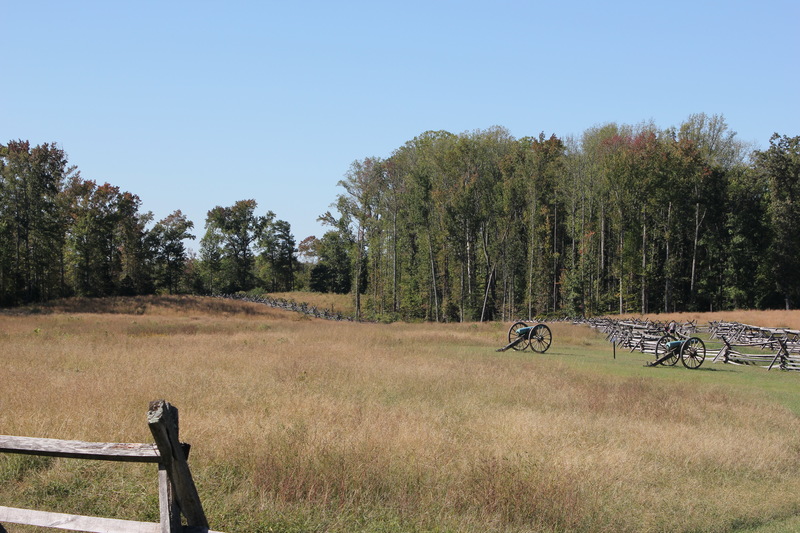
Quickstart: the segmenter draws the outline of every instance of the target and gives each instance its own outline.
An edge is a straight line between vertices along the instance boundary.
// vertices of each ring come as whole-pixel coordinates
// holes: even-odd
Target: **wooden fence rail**
[[[158,465],[158,475],[160,522],[155,523],[76,515],[0,506],[0,532],[4,532],[3,523],[12,523],[91,533],[217,533],[210,531],[187,461],[189,446],[178,441],[178,410],[163,399],[150,403],[147,420],[156,444],[124,443],[99,443],[65,440],[0,435],[0,452],[31,455],[112,461],[153,463]],[[185,518],[187,526],[182,525],[181,514]]]

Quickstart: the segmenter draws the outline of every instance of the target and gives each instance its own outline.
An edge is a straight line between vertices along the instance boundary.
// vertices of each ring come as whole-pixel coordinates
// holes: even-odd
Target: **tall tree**
[[[64,263],[62,253],[64,241],[64,219],[60,195],[66,181],[77,174],[75,167],[69,167],[64,151],[54,145],[46,144],[31,148],[29,141],[10,141],[6,146],[0,145],[0,231],[0,304],[12,304],[47,299],[64,293]]]
[[[724,226],[724,249],[718,262],[723,266],[722,274],[724,281],[720,289],[723,299],[717,303],[717,308],[763,308],[776,305],[773,301],[778,289],[771,259],[771,244],[774,237],[769,216],[769,184],[766,176],[749,167],[741,167],[730,174],[725,194],[726,207],[722,219]],[[777,301],[779,306],[782,300],[778,296]]]
[[[150,216],[140,217],[138,210],[140,201],[138,197],[108,183],[97,185],[95,181],[73,178],[65,190],[65,197],[68,202],[68,214],[70,221],[67,232],[67,256],[69,260],[68,274],[76,294],[90,296],[103,296],[135,292],[148,284],[136,273],[142,271],[143,267],[140,263],[146,259],[143,252],[144,225]]]
[[[207,219],[206,222],[206,231],[201,239],[200,244],[199,262],[198,266],[199,276],[204,292],[208,294],[216,294],[229,289],[229,281],[224,273],[226,262],[224,248],[224,236],[221,230]]]
[[[353,260],[355,271],[353,275],[354,284],[355,314],[356,321],[360,318],[361,310],[361,295],[366,289],[363,282],[366,278],[364,270],[367,262],[366,255],[367,251],[366,246],[370,236],[370,232],[376,228],[375,222],[377,215],[380,182],[382,171],[382,162],[375,158],[367,158],[361,161],[354,161],[351,165],[344,180],[339,181],[339,185],[345,189],[345,193],[338,196],[337,203],[337,210],[354,223],[355,244],[356,248]]]
[[[261,263],[262,281],[271,292],[294,290],[295,275],[298,269],[298,261],[296,255],[295,240],[291,232],[291,227],[289,223],[283,220],[277,220],[268,225],[257,244],[260,250],[259,261]]]
[[[785,309],[791,309],[800,297],[800,279],[797,274],[800,270],[800,233],[798,229],[800,225],[800,137],[779,136],[776,132],[770,139],[770,147],[763,151],[755,151],[754,156],[756,169],[767,178],[770,189],[769,209],[774,237],[771,256],[778,288],[784,299]]]
[[[327,222],[337,225],[337,229],[328,231],[315,243],[315,253],[318,261],[311,267],[310,280],[310,288],[314,291],[328,293],[346,294],[351,291],[352,283],[352,253],[354,240],[346,223],[339,224],[327,213],[323,217]]]
[[[184,275],[184,270],[187,260],[187,254],[184,243],[185,239],[194,239],[194,235],[190,233],[194,226],[193,222],[187,219],[181,211],[177,210],[155,224],[148,234],[153,249],[156,272],[159,287],[165,289],[171,294],[178,292],[181,280]]]
[[[225,207],[218,206],[209,211],[206,220],[206,237],[204,241],[206,256],[210,258],[221,249],[222,253],[219,264],[222,269],[221,286],[217,289],[228,292],[247,291],[256,286],[255,265],[256,246],[275,215],[270,211],[265,215],[256,215],[257,201],[250,199],[237,201],[233,206]]]
[[[689,116],[680,126],[678,133],[678,139],[689,141],[695,145],[701,157],[709,167],[717,167],[725,169],[730,169],[744,163],[752,149],[751,145],[736,138],[737,132],[730,130],[723,115],[714,114],[710,116],[704,113],[697,113]]]

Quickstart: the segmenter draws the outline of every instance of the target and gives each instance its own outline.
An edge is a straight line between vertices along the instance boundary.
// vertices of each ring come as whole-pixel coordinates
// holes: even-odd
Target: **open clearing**
[[[148,402],[163,397],[181,410],[181,437],[192,444],[190,463],[212,528],[228,532],[307,531],[329,532],[736,531],[778,532],[800,528],[800,374],[707,363],[696,372],[677,367],[645,368],[646,354],[617,351],[587,326],[553,323],[553,345],[546,354],[494,351],[504,344],[508,324],[359,324],[308,319],[255,304],[197,298],[163,297],[68,302],[34,311],[0,314],[1,434],[97,441],[152,442],[145,419]],[[157,522],[158,509],[154,467],[0,455],[0,504]],[[11,525],[8,532],[35,530]]]

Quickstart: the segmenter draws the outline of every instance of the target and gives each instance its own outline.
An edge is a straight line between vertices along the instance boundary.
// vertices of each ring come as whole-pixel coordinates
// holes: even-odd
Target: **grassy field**
[[[0,316],[1,434],[99,441],[152,442],[145,418],[148,402],[163,397],[180,409],[182,439],[193,444],[190,462],[212,529],[229,532],[551,532],[742,531],[764,533],[800,530],[800,374],[706,363],[696,372],[677,367],[644,368],[647,355],[617,351],[617,356],[599,334],[585,326],[553,323],[554,344],[546,354],[494,351],[504,343],[508,324],[360,324],[314,320],[252,304],[189,297],[77,300]],[[157,521],[156,469],[151,467],[1,455],[0,460],[0,505]],[[6,524],[9,533],[35,530]]]

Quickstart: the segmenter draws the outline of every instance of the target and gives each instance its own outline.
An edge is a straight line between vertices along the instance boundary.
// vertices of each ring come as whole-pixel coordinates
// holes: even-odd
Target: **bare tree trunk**
[[[362,267],[363,241],[363,231],[360,227],[358,230],[358,249],[355,284],[355,320],[357,323],[360,319],[360,311],[361,307],[360,290],[361,290],[360,283]]]
[[[666,228],[666,238],[665,261],[664,265],[665,271],[665,282],[664,305],[664,312],[669,312],[669,308],[671,292],[671,287],[669,271],[670,251],[670,240],[669,235],[671,219],[671,201],[668,205],[668,210]]]
[[[429,234],[429,251],[431,267],[432,282],[432,286],[434,303],[434,313],[435,321],[439,323],[439,309],[437,289],[436,276],[435,264],[433,250],[433,241],[431,236]]]
[[[393,240],[392,244],[393,248],[393,262],[392,266],[393,272],[392,271],[393,283],[393,294],[392,311],[396,313],[398,310],[398,280],[397,257],[397,213],[393,212]]]
[[[605,271],[605,227],[606,223],[605,218],[605,208],[604,204],[601,208],[600,223],[600,260],[598,272],[598,288],[601,295],[605,293],[606,287],[605,278],[606,280]]]
[[[465,266],[463,262],[461,262],[460,269],[460,299],[459,297],[460,312],[459,319],[460,317],[460,322],[464,322],[464,318],[465,312],[464,308],[465,304],[464,300],[465,284]]]
[[[623,314],[623,304],[624,282],[623,284],[624,276],[624,263],[623,259],[624,237],[624,230],[620,230],[619,243],[619,263],[620,267],[619,272],[619,315]]]
[[[646,219],[643,211],[642,222],[642,268],[641,291],[641,314],[647,314],[646,291],[647,280],[646,269],[646,246],[647,242]]]
[[[490,274],[486,286],[483,302],[481,317],[480,321],[482,322],[485,320],[485,316],[488,299],[488,296],[490,289],[493,277],[495,273],[495,267],[493,267],[490,272]]]
[[[553,233],[553,310],[554,314],[556,311],[558,292],[558,265],[557,242],[557,203],[554,206]]]
[[[704,209],[702,217],[699,212],[700,208],[699,202],[695,204],[695,228],[693,246],[693,251],[691,271],[690,290],[692,298],[694,300],[694,292],[696,272],[696,265],[697,251],[699,239],[699,229],[704,219],[706,212]]]
[[[489,230],[486,224],[484,224],[480,231],[481,241],[486,269],[489,273],[485,287],[480,320],[482,322],[485,320],[486,308],[488,300],[488,296],[494,272],[494,267],[490,267],[490,259],[488,249]]]
[[[466,260],[467,276],[466,280],[467,284],[467,288],[468,302],[471,306],[473,302],[473,297],[472,278],[472,270],[473,268],[471,259],[472,251],[470,240],[469,232],[467,230],[466,237]]]
[[[537,198],[535,195],[531,207],[530,234],[530,241],[528,250],[529,262],[529,268],[527,284],[527,298],[528,308],[527,319],[530,320],[533,315],[533,291],[534,277],[536,245],[536,231],[535,227],[537,202]]]

